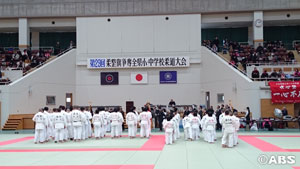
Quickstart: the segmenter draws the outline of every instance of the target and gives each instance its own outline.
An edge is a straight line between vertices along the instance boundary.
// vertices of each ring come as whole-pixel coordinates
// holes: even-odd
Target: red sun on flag
[[[143,80],[143,76],[141,74],[137,74],[136,76],[136,80],[139,81]]]

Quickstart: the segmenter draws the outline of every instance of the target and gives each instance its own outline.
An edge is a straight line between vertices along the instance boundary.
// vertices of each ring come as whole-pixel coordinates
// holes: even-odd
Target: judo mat
[[[53,141],[43,144],[33,144],[33,134],[0,134],[0,169],[84,169],[180,169],[197,169],[201,168],[218,169],[255,169],[259,168],[264,169],[300,169],[300,136],[298,132],[239,132],[239,144],[233,148],[221,148],[221,133],[217,132],[217,141],[213,144],[206,143],[202,137],[196,141],[184,141],[183,136],[172,145],[165,145],[163,133],[153,133],[150,139],[142,138],[129,139],[125,134],[122,138],[116,139],[106,138],[98,140],[94,138],[80,142],[53,143]],[[293,156],[295,160],[292,164],[284,163],[262,163],[258,159],[262,156],[272,157],[287,156]]]

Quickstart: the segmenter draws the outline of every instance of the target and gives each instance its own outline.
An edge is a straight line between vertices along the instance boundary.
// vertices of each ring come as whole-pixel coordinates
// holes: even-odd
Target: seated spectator
[[[275,79],[279,78],[279,76],[276,70],[274,69],[272,73],[270,74],[270,78],[272,78],[273,80],[277,80]]]
[[[268,75],[267,70],[264,70],[264,71],[261,76],[261,78],[268,79],[269,77],[269,73]]]
[[[255,67],[253,71],[252,72],[252,78],[254,79],[258,79],[260,75],[260,74],[256,67]]]
[[[287,56],[289,57],[287,58],[291,61],[294,61],[295,60],[294,53],[291,51],[290,51]]]
[[[217,51],[218,53],[218,47],[214,44],[212,48],[212,51],[216,53]]]
[[[279,69],[278,76],[281,80],[284,80],[286,78],[285,75],[285,73],[281,70],[283,69]]]
[[[294,73],[294,77],[299,78],[300,77],[300,73],[298,69],[296,68]]]

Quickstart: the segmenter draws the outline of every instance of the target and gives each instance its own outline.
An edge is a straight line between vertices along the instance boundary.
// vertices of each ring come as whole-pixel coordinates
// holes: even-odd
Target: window
[[[55,101],[55,96],[46,96],[46,105],[55,105],[56,104]]]
[[[220,103],[224,103],[224,94],[223,93],[219,93],[218,95],[217,93],[217,102]]]

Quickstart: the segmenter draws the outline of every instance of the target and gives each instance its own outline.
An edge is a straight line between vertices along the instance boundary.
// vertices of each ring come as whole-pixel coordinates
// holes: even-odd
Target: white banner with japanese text
[[[92,69],[96,69],[115,68],[153,68],[160,67],[158,68],[167,67],[189,67],[190,65],[190,61],[188,56],[171,56],[169,57],[136,57],[116,58],[89,58],[87,61],[87,68]]]

